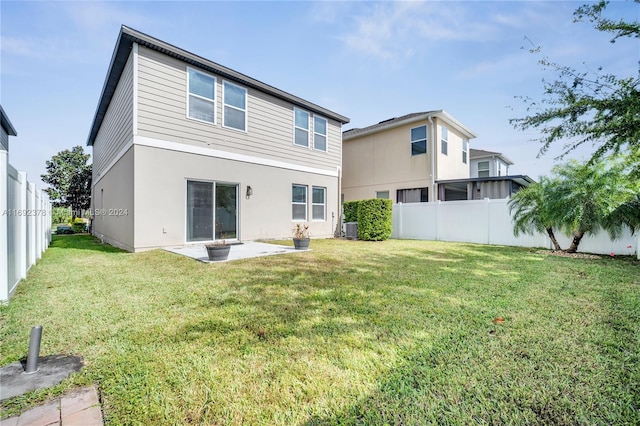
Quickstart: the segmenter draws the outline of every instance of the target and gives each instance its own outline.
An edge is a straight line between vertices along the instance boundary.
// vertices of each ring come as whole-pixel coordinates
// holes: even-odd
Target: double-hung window
[[[188,103],[187,112],[189,118],[213,124],[215,124],[215,106],[216,84],[216,78],[188,67]]]
[[[226,81],[223,84],[223,101],[224,105],[223,114],[223,126],[226,127],[242,131],[246,131],[247,123],[246,124],[247,112],[247,90],[244,88]]]
[[[412,156],[421,154],[425,154],[427,151],[427,126],[422,126],[411,129],[411,154]]]
[[[441,153],[445,155],[448,155],[448,130],[445,126],[441,126]]]
[[[480,161],[482,162],[478,162],[478,177],[489,177],[490,175],[490,166],[489,161]]]
[[[468,141],[467,139],[463,139],[462,144],[462,162],[465,164],[467,164],[468,160]]]
[[[292,187],[292,219],[295,221],[307,221],[307,186],[294,184]]]
[[[322,187],[317,187],[313,186],[312,189],[312,219],[319,221],[324,221],[326,217],[326,188]]]
[[[309,121],[310,116],[308,112],[294,107],[294,144],[305,147],[309,146]]]
[[[314,116],[314,129],[313,127],[314,135],[314,150],[327,151],[327,120],[323,118],[318,116]]]

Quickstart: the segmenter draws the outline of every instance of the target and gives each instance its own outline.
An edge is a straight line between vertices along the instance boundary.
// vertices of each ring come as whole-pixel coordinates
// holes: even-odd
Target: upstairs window
[[[490,170],[489,161],[480,161],[482,162],[478,162],[478,177],[489,177],[490,175]]]
[[[188,104],[187,109],[189,118],[213,124],[215,124],[215,112],[216,78],[207,74],[188,68]]]
[[[308,112],[301,110],[297,108],[294,108],[294,144],[305,147],[309,147],[309,119],[310,117]]]
[[[411,129],[411,156],[417,155],[424,154],[427,152],[427,126],[422,126]]]
[[[464,139],[463,138],[462,145],[462,162],[465,164],[467,164],[468,160],[468,140]]]
[[[448,130],[445,126],[441,126],[441,153],[444,155],[448,155]]]
[[[226,127],[242,131],[246,131],[246,123],[247,113],[246,109],[247,97],[247,89],[225,81],[223,85],[223,101],[224,105],[223,114],[223,126]]]
[[[327,120],[321,117],[314,116],[314,150],[327,151]]]

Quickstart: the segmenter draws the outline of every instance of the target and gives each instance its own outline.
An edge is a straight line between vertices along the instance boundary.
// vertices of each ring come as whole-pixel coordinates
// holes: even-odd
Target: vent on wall
[[[354,240],[357,239],[358,232],[357,229],[357,222],[348,222],[344,224],[344,233],[346,238]]]

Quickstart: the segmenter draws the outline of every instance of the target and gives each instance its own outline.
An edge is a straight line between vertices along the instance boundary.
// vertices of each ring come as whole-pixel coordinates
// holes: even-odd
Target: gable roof
[[[123,25],[121,28],[111,60],[89,135],[87,145],[91,146],[94,142],[107,110],[134,43],[159,52],[205,70],[229,80],[237,82],[245,86],[255,89],[291,103],[299,107],[345,124],[349,122],[349,118],[331,111],[322,107],[228,68],[148,35]]]
[[[475,149],[471,148],[470,151],[470,159],[474,159],[491,158],[497,157],[501,159],[509,165],[514,165],[515,163],[507,157],[501,153],[497,152]]]
[[[444,110],[435,110],[431,111],[411,113],[403,116],[385,120],[373,125],[363,128],[355,128],[343,132],[343,141],[362,136],[388,130],[403,125],[425,120],[429,118],[439,118],[457,130],[469,139],[478,137],[474,132],[457,120]]]
[[[9,136],[17,136],[17,132],[8,117],[2,106],[0,104],[0,123],[1,125],[5,130]]]

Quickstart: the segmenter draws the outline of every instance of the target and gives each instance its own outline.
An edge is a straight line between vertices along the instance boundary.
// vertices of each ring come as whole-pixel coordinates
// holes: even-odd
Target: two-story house
[[[296,222],[309,222],[313,237],[331,237],[339,225],[342,152],[342,125],[349,122],[348,118],[211,61],[130,28],[123,26],[116,44],[87,142],[93,148],[92,233],[107,242],[130,251],[219,240],[251,240],[289,237]]]
[[[367,127],[348,130],[343,133],[343,176],[342,189],[344,201],[372,198],[388,198],[395,202],[411,203],[436,201],[439,192],[438,181],[444,179],[469,178],[470,174],[469,142],[476,134],[444,110],[414,113],[383,121]]]
[[[470,172],[472,178],[478,178],[508,176],[509,174],[509,166],[514,165],[513,161],[501,153],[477,149],[470,149]]]

